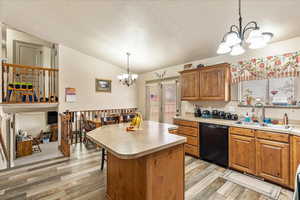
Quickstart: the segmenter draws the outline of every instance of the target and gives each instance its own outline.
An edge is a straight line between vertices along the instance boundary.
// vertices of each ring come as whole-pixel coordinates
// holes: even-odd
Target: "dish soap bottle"
[[[251,118],[248,113],[248,111],[245,116],[245,117],[244,121],[248,123],[252,122],[251,121]]]
[[[285,113],[283,119],[283,125],[288,126],[289,122],[287,113]]]

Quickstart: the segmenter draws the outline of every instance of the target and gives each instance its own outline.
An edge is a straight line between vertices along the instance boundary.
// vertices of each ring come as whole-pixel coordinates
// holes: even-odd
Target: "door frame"
[[[13,40],[13,63],[16,64],[17,64],[17,44],[22,44],[34,46],[38,48],[43,48],[43,45],[38,44],[34,43],[26,42],[18,40]],[[42,52],[41,56],[40,60],[41,58],[41,65],[39,66],[43,66],[43,51],[40,52]]]
[[[145,82],[145,91],[146,95],[145,102],[145,116],[147,121],[148,119],[148,113],[147,113],[149,109],[147,108],[149,105],[148,101],[147,84],[157,84],[159,88],[160,101],[159,102],[159,111],[160,109],[159,116],[159,122],[162,123],[163,123],[163,98],[162,100],[163,94],[163,83],[167,81],[175,81],[178,87],[176,89],[176,109],[177,113],[181,114],[181,106],[180,91],[181,93],[180,86],[180,79],[179,81],[180,76],[175,76],[171,77],[163,78],[161,79],[149,80]]]

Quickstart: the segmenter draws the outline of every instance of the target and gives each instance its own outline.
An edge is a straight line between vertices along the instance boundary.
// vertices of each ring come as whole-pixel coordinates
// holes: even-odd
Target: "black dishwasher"
[[[201,159],[206,160],[225,167],[228,167],[228,128],[227,126],[211,124],[201,123],[200,140],[200,155]]]

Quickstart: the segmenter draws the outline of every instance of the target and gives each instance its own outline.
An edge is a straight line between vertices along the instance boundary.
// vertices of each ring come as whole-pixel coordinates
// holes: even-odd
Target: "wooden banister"
[[[53,71],[59,71],[58,69],[54,68],[50,68],[35,66],[28,66],[24,65],[14,64],[3,63],[3,66],[17,68],[22,68],[27,69],[38,70]]]
[[[58,75],[59,70],[55,68],[49,68],[38,66],[28,66],[16,64],[2,63],[2,102],[7,104],[14,103],[58,103],[58,93],[57,89]]]
[[[6,149],[4,141],[1,130],[0,131],[0,141],[1,147],[4,153],[4,155],[6,159],[7,162],[9,162],[9,158],[7,148]]]
[[[69,114],[70,118],[69,122],[71,130],[70,133],[70,139],[72,143],[80,143],[84,141],[86,141],[82,138],[83,128],[83,124],[88,121],[93,122],[101,123],[101,119],[109,117],[116,117],[118,118],[118,122],[128,122],[126,121],[128,120],[123,118],[124,115],[130,115],[136,113],[137,109],[138,108],[120,108],[116,109],[109,109],[89,110],[71,111],[67,111],[65,112]]]

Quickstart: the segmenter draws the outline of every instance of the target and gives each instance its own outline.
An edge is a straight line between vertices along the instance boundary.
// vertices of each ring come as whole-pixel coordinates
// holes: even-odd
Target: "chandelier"
[[[127,52],[126,54],[127,56],[127,73],[126,73],[119,75],[118,74],[118,78],[121,84],[126,85],[129,87],[129,86],[133,85],[138,77],[138,76],[139,75],[130,73],[129,66],[129,59],[130,53]]]
[[[268,32],[262,32],[259,27],[256,21],[251,21],[248,23],[243,27],[241,12],[241,0],[239,0],[239,24],[237,25],[233,25],[230,27],[230,31],[225,34],[222,41],[219,46],[217,52],[219,54],[223,54],[230,53],[232,56],[244,54],[245,50],[243,47],[244,43],[248,43],[250,49],[256,49],[265,47],[270,40],[272,39],[273,35],[272,33]],[[247,39],[246,38],[246,33],[247,33],[249,32]]]

